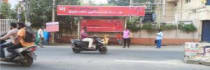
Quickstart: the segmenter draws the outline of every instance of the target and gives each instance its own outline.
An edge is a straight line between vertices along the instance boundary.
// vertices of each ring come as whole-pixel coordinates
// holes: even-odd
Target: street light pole
[[[22,5],[18,6],[17,17],[18,18],[18,22],[20,22],[21,16],[21,6]],[[20,0],[19,3],[20,4],[22,4]]]
[[[128,6],[132,7],[133,5],[133,0],[130,0],[130,5]],[[131,15],[129,20],[131,21]]]
[[[27,5],[26,6],[27,2],[26,1],[28,0],[23,0],[23,2],[22,2],[25,13],[24,12],[25,22],[26,24],[28,19],[27,16],[27,9],[26,7]]]
[[[52,22],[56,21],[55,20],[55,0],[53,0],[53,4],[52,8],[53,6],[52,13]]]
[[[130,2],[129,5],[130,9],[133,5],[133,0],[128,1]],[[126,22],[125,20],[125,28],[127,28],[127,19],[125,17]],[[132,17],[130,15],[129,20],[130,23],[132,18]]]
[[[162,7],[163,8],[162,15],[165,16],[166,8],[166,0],[163,0]]]
[[[55,0],[53,0],[52,13],[52,22],[55,22]],[[56,33],[52,32],[52,43],[55,43],[54,38],[55,40],[54,36],[55,38],[55,34]]]

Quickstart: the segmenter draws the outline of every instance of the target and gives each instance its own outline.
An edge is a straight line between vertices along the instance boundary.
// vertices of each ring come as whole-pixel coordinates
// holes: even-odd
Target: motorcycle
[[[12,59],[12,57],[10,56],[14,55],[7,51],[7,48],[4,48],[5,55],[5,59],[4,60],[0,60],[4,62],[9,62],[24,65],[22,66],[30,67],[33,63],[33,62],[36,58],[37,57],[35,53],[34,53],[37,47],[35,46],[31,46],[33,47],[23,48],[16,49],[16,52],[20,53],[19,54],[19,55]],[[5,44],[6,42],[6,40],[2,40],[1,39],[0,44]],[[2,34],[1,37],[3,36]]]
[[[98,51],[102,54],[106,54],[107,52],[107,48],[103,43],[103,42],[100,38],[94,37],[93,38],[95,43],[95,47],[93,48],[88,48],[89,43],[87,42],[76,39],[71,40],[72,44],[72,51],[75,53],[80,53],[82,51]]]

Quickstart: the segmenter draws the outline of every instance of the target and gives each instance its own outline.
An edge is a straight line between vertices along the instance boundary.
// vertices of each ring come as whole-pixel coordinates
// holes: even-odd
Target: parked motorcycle
[[[93,37],[95,45],[95,48],[88,48],[89,43],[87,42],[76,39],[71,40],[72,44],[72,51],[75,53],[80,53],[82,51],[98,51],[102,54],[106,54],[107,52],[107,48],[103,43],[103,42],[100,38],[96,37]]]
[[[17,52],[20,54],[17,56],[13,59],[12,60],[10,56],[14,55],[7,51],[7,48],[4,48],[5,55],[5,59],[4,60],[0,60],[4,62],[9,62],[13,63],[22,64],[23,66],[27,66],[28,67],[32,65],[34,60],[35,60],[37,56],[36,55],[34,52],[35,51],[37,47],[35,46],[31,46],[33,47],[26,48],[22,48],[16,49],[16,53]],[[7,42],[5,40],[1,40],[0,43],[1,44],[3,44]],[[2,34],[1,37],[3,36]]]

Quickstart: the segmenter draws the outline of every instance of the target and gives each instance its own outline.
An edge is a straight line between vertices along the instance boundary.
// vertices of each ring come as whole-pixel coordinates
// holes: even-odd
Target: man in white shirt
[[[161,48],[163,36],[163,34],[160,29],[158,34],[157,32],[157,36],[156,39],[157,43],[156,44],[157,48]]]
[[[44,34],[43,33],[44,27],[41,27],[38,31],[38,37],[40,40],[38,44],[41,48],[44,48],[42,42],[43,44]]]

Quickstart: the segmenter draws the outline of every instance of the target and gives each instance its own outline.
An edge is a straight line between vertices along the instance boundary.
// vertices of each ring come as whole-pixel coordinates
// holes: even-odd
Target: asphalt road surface
[[[136,46],[129,48],[122,48],[118,46],[109,46],[108,49],[108,53],[104,55],[100,54],[98,51],[88,52],[84,51],[79,54],[74,54],[72,51],[70,46],[66,45],[61,45],[63,46],[47,46],[44,48],[39,48],[36,52],[38,56],[37,59],[31,67],[24,67],[20,65],[16,64],[1,62],[0,63],[0,70],[210,70],[210,66],[199,65],[195,64],[187,64],[183,62],[184,50],[183,46],[177,46],[175,47],[169,46],[159,49],[153,48],[155,47],[143,46]]]

